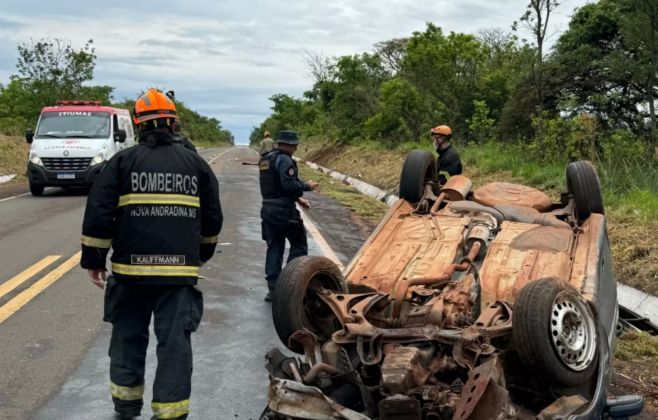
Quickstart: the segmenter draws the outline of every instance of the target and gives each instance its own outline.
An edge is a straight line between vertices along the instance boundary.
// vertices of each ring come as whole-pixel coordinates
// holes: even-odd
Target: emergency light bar
[[[101,106],[103,102],[99,101],[56,101],[56,105],[59,106]]]

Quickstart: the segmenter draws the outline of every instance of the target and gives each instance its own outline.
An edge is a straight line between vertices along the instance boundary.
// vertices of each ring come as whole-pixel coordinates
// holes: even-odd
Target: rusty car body
[[[289,264],[280,277],[273,305],[274,322],[280,337],[290,350],[306,355],[303,361],[274,349],[267,356],[270,378],[269,403],[262,419],[426,420],[507,419],[575,419],[624,418],[642,410],[642,398],[607,399],[618,314],[617,301],[601,192],[594,167],[585,161],[569,165],[567,175],[568,190],[556,204],[541,191],[519,185],[495,183],[473,190],[471,181],[463,176],[451,177],[445,185],[439,186],[431,153],[416,151],[407,158],[400,185],[401,196],[343,273],[323,257],[304,257]]]

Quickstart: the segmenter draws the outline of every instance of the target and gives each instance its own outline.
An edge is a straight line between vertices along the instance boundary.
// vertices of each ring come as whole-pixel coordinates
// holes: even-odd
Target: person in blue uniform
[[[261,210],[262,228],[262,235],[267,245],[265,271],[268,289],[265,301],[271,301],[278,277],[282,270],[286,238],[290,243],[288,263],[297,258],[308,254],[308,248],[305,228],[300,214],[296,207],[297,202],[304,208],[310,208],[310,204],[303,196],[304,192],[316,190],[318,184],[311,181],[305,182],[298,178],[298,168],[292,157],[301,143],[296,132],[292,131],[281,131],[275,144],[275,148],[268,152],[263,153],[259,162],[260,184],[263,201]]]

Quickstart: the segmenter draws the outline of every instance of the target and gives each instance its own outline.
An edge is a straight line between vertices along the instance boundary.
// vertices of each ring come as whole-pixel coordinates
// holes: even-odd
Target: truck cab
[[[35,196],[41,196],[46,187],[89,187],[93,184],[111,157],[119,151],[135,144],[135,136],[129,110],[102,106],[101,102],[93,101],[57,101],[56,106],[45,107],[42,111],[35,131],[26,130],[26,141],[32,145],[29,156],[27,172],[31,193]]]

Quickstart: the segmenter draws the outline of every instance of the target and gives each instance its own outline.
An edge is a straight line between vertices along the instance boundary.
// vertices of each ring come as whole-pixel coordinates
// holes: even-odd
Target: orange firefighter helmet
[[[264,133],[265,137],[270,137],[271,134],[267,131]]]
[[[151,89],[140,97],[136,102],[133,112],[133,122],[138,125],[149,121],[163,119],[168,120],[167,125],[174,121],[173,120],[178,119],[178,116],[175,105],[169,97],[155,89]]]
[[[434,136],[439,135],[443,135],[449,138],[452,134],[451,128],[445,125],[441,125],[431,130],[431,135]]]

